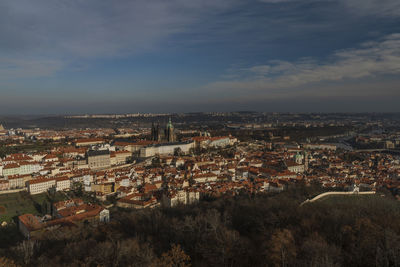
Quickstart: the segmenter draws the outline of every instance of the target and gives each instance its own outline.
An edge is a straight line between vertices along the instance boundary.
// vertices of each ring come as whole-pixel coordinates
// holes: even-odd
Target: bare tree
[[[191,266],[190,262],[190,258],[182,249],[178,243],[178,245],[174,244],[173,244],[171,248],[168,252],[162,254],[161,258],[155,261],[156,262],[152,265],[155,267],[187,267]]]

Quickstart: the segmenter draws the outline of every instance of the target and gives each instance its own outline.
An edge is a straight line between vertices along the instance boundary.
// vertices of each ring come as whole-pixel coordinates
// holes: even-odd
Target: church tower
[[[303,163],[303,159],[305,157],[298,152],[297,153],[294,158],[295,158],[295,162],[298,164],[302,164]]]
[[[307,171],[309,166],[309,157],[307,151],[304,151],[304,161],[305,171]]]
[[[155,126],[153,122],[152,124],[151,133],[151,140],[154,141],[161,141],[161,137],[159,127],[159,125]]]
[[[171,121],[171,118],[169,118],[169,122],[167,124],[165,131],[165,137],[167,142],[175,142],[176,140],[175,135],[174,128]]]

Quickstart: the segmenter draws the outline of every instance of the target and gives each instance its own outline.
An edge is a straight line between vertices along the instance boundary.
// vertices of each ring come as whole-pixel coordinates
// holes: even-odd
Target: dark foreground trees
[[[36,266],[274,266],[400,266],[400,203],[388,196],[350,196],[329,198],[319,202],[299,206],[302,200],[309,198],[309,188],[295,188],[276,195],[237,196],[233,198],[204,201],[196,205],[165,209],[131,211],[119,210],[112,213],[113,219],[110,224],[97,227],[67,228],[62,231],[46,232],[43,237],[35,241],[28,241],[3,249],[0,254],[19,265]]]

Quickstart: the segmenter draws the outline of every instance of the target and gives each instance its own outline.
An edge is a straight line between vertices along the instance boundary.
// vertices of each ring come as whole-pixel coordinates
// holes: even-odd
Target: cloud
[[[340,0],[345,6],[352,10],[355,10],[357,13],[365,15],[372,15],[384,17],[387,16],[396,17],[400,16],[400,1],[396,0]]]
[[[207,22],[209,16],[229,11],[246,3],[250,6],[257,6],[256,2],[280,4],[284,5],[288,2],[296,2],[302,4],[317,2],[337,2],[351,9],[365,14],[390,15],[400,15],[400,0],[306,0],[302,1],[294,0],[262,0],[250,2],[243,0],[210,0],[196,1],[174,0],[165,1],[161,0],[121,0],[117,2],[110,0],[99,1],[95,0],[38,0],[34,1],[26,0],[5,0],[0,2],[0,51],[7,52],[23,51],[42,55],[57,56],[61,53],[67,57],[102,57],[123,55],[146,51],[155,47],[167,38],[176,34],[191,31],[191,26],[197,22]],[[246,19],[252,21],[251,17]]]
[[[0,78],[45,76],[71,64],[86,65],[80,61],[124,57],[151,51],[161,46],[162,42],[174,35],[188,30],[193,23],[200,21],[217,12],[221,12],[232,7],[239,0],[212,0],[196,1],[174,0],[165,1],[161,0],[121,0],[117,1],[107,0],[102,1],[94,0],[22,0],[18,1],[10,0],[0,1]]]
[[[64,64],[63,62],[57,60],[41,59],[13,58],[9,57],[0,57],[0,80],[10,80],[22,78],[43,77],[52,75],[59,70],[63,68]]]
[[[279,3],[290,2],[299,1],[297,0],[258,0],[261,2],[266,3],[270,3],[274,4]]]
[[[229,8],[236,1],[220,0],[190,1],[178,0],[165,1],[161,0],[121,0],[117,2],[109,0],[100,1],[94,0],[23,0],[17,1],[5,0],[0,2],[0,76],[3,85],[8,80],[12,80],[16,78],[25,78],[49,76],[69,66],[74,72],[77,65],[87,65],[83,61],[93,59],[123,57],[152,50],[164,40],[173,35],[184,31],[193,23],[202,19],[210,14]]]
[[[100,1],[94,0],[38,0],[33,2],[29,0],[14,1],[6,0],[0,4],[0,36],[4,37],[0,42],[0,49],[4,51],[19,51],[49,54],[55,55],[60,52],[67,56],[84,57],[102,57],[124,55],[149,50],[156,44],[168,36],[181,32],[190,27],[191,23],[204,18],[209,14],[223,10],[231,6],[228,0],[216,0],[194,1],[172,0],[168,1],[158,0],[147,1],[143,0],[121,0],[117,2],[109,0]]]
[[[70,64],[85,65],[85,60],[124,57],[155,50],[167,45],[185,44],[201,46],[220,42],[224,45],[239,44],[252,51],[267,43],[280,42],[284,38],[304,36],[304,32],[321,31],[325,30],[324,25],[332,25],[331,21],[309,21],[305,13],[312,9],[316,15],[320,13],[321,4],[309,9],[307,4],[316,2],[337,3],[360,14],[371,14],[379,16],[400,16],[400,2],[396,0],[261,0],[254,1],[238,0],[208,0],[198,1],[176,0],[121,0],[117,1],[107,0],[18,0],[2,0],[0,4],[0,58],[15,58],[15,67],[10,68],[10,62],[5,60],[0,61],[0,69],[12,77],[34,76],[37,72],[20,63],[22,58],[28,62],[37,61],[39,68],[36,75],[41,76],[45,73],[59,70],[55,63],[65,68]],[[179,40],[168,41],[180,34],[186,34]],[[287,2],[294,2],[297,4],[287,8]],[[275,62],[275,69],[282,63]],[[263,5],[259,2],[269,3],[274,5]],[[285,8],[279,8],[281,3]],[[252,40],[247,43],[246,38]]]
[[[307,87],[311,87],[316,84],[324,84],[334,82],[342,82],[340,83],[353,82],[361,79],[378,78],[386,75],[396,75],[400,74],[400,34],[392,34],[379,41],[364,43],[358,48],[342,50],[334,52],[330,57],[325,60],[320,60],[309,58],[304,58],[293,62],[277,60],[273,60],[264,65],[258,65],[229,71],[228,77],[236,77],[229,79],[221,80],[208,85],[207,88],[224,92],[228,92],[235,96],[236,94],[260,96],[260,93],[272,97],[284,97],[293,96],[307,92]],[[343,94],[348,94],[352,88],[346,87],[347,92],[340,92]],[[356,95],[367,93],[361,90]],[[320,94],[324,94],[324,90],[318,90]],[[380,93],[384,93],[384,88],[382,88]],[[372,87],[368,90],[374,90]]]
[[[335,2],[345,6],[347,8],[352,12],[358,15],[370,15],[383,17],[386,16],[396,17],[400,16],[400,1],[396,0],[257,0],[260,2],[271,4],[278,4],[283,3],[294,2],[306,4],[312,3],[327,2],[333,3]]]

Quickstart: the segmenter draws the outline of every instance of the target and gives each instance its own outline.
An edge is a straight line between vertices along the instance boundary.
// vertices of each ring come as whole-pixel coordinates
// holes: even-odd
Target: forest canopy
[[[299,186],[279,194],[240,195],[236,197],[207,200],[194,205],[164,209],[142,210],[117,210],[112,213],[112,223],[96,227],[88,226],[68,228],[46,233],[36,240],[26,240],[1,249],[2,258],[22,266],[189,266],[396,266],[400,264],[400,203],[389,195],[329,197],[323,200],[301,206],[299,204],[313,193],[314,188]]]

